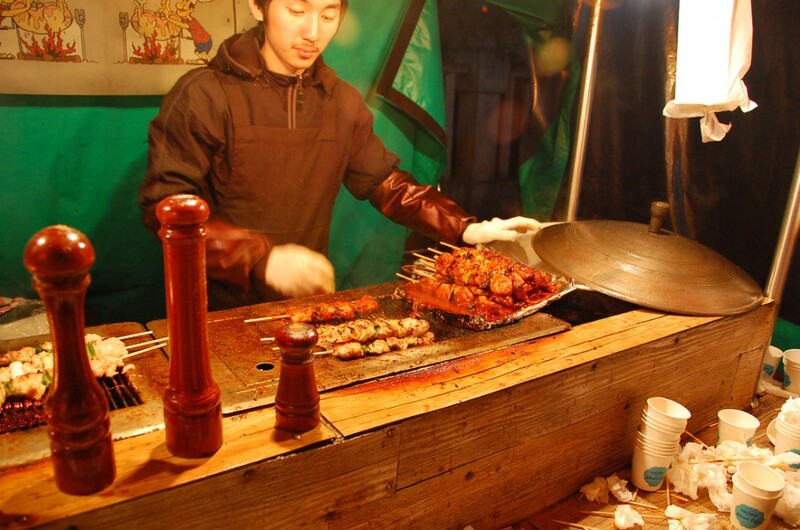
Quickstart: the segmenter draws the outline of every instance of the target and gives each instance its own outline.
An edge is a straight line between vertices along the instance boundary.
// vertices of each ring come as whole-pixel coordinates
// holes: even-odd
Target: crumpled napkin
[[[747,88],[742,80],[751,65],[752,41],[752,16],[750,0],[681,0],[679,10],[675,99],[667,102],[662,115],[675,118],[701,117],[700,126],[703,142],[722,141],[732,125],[720,123],[715,113],[721,111],[731,111],[738,107],[745,113],[757,108],[757,104],[749,99]]]

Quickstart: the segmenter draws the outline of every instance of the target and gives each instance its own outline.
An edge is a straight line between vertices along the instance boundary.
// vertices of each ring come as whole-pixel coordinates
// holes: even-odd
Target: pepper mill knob
[[[88,272],[95,260],[94,250],[87,237],[79,231],[64,225],[54,225],[41,230],[30,239],[24,251],[24,264],[33,277],[33,284],[46,307],[54,348],[53,379],[46,396],[44,405],[56,485],[62,492],[77,495],[88,495],[101,490],[113,483],[116,471],[110,424],[108,402],[91,369],[86,348],[84,321],[84,306],[86,291],[90,281]]]
[[[302,433],[314,429],[320,422],[319,397],[313,364],[314,356],[311,351],[318,341],[318,334],[313,326],[303,323],[291,323],[282,327],[276,335],[276,343],[281,351],[281,368],[275,401],[276,411],[276,428],[292,433]]]

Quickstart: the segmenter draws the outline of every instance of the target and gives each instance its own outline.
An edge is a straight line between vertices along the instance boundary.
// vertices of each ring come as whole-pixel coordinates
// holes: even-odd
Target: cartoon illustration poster
[[[183,73],[208,62],[224,38],[255,25],[246,0],[11,0],[0,2],[0,93],[17,94],[104,95],[140,95],[165,93]]]

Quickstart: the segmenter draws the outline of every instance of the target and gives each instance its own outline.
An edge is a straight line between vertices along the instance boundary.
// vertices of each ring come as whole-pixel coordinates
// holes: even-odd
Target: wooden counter
[[[709,425],[720,408],[745,408],[751,400],[775,318],[775,304],[768,301],[752,312],[728,317],[691,317],[638,309],[573,327],[568,331],[500,347],[485,344],[485,350],[429,366],[328,390],[321,394],[322,426],[296,439],[284,439],[275,431],[272,406],[224,417],[224,447],[210,459],[180,460],[167,453],[162,430],[115,442],[118,471],[114,485],[99,494],[83,498],[61,494],[55,487],[49,460],[0,474],[0,527],[21,528],[32,526],[94,528],[126,527],[149,528],[213,527],[234,524],[257,528],[461,528],[498,529],[571,495],[597,475],[605,476],[629,464],[636,425],[646,398],[657,394],[676,399],[692,410],[689,431]],[[256,310],[244,307],[231,313],[241,316]]]

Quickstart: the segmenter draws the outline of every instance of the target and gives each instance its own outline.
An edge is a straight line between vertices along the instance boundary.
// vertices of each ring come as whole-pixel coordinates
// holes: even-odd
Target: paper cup
[[[679,403],[670,399],[662,397],[652,397],[647,400],[647,405],[645,412],[654,419],[676,429],[684,430],[691,415],[690,411]]]
[[[680,439],[683,431],[669,430],[665,430],[664,428],[655,426],[653,423],[644,418],[643,417],[640,427],[640,432],[644,435],[654,440],[667,443],[678,442]]]
[[[756,431],[760,425],[759,420],[754,416],[744,411],[733,409],[723,409],[718,412],[718,442],[722,442],[728,440],[732,440],[749,446]]]
[[[660,487],[665,479],[674,455],[658,455],[642,448],[634,443],[631,476],[631,480],[635,486],[644,491],[657,491]]]
[[[753,466],[737,466],[737,471],[733,478],[733,493],[731,505],[730,520],[733,527],[742,530],[763,530],[767,528],[778,501],[781,496],[784,485],[784,479],[778,472],[759,463],[753,462],[745,462]]]
[[[742,462],[737,465],[735,474],[741,482],[742,489],[750,494],[766,498],[778,497],[782,494],[785,484],[785,480],[782,474],[774,469],[759,462],[751,461]]]
[[[800,349],[790,349],[783,352],[784,373],[783,388],[788,391],[796,394],[800,394]]]
[[[781,359],[783,355],[783,351],[776,346],[770,345],[765,354],[763,366],[763,373],[768,376],[774,378],[777,372]]]
[[[774,441],[774,454],[779,454],[791,451],[800,455],[800,433],[797,428],[781,420],[779,415],[775,422]],[[794,464],[789,466],[793,469],[800,469],[800,464]]]
[[[651,437],[639,430],[636,436],[636,442],[646,449],[651,448],[658,449],[665,452],[672,451],[673,455],[678,444],[679,440],[674,440],[664,441]]]

